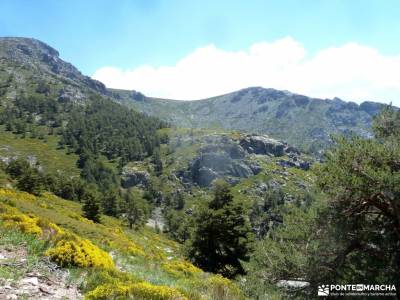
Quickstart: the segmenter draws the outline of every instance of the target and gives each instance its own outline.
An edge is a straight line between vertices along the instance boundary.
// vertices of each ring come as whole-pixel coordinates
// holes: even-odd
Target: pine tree
[[[163,168],[163,164],[160,157],[160,153],[159,149],[156,149],[153,154],[152,161],[154,165],[154,170],[156,175],[159,176],[162,174]]]
[[[238,274],[243,274],[244,270],[240,261],[249,259],[249,253],[251,249],[253,237],[250,225],[246,216],[246,211],[242,203],[235,201],[231,193],[228,185],[224,182],[216,182],[214,189],[214,199],[195,216],[194,225],[195,228],[187,250],[189,256],[198,266],[207,271],[221,274],[228,277],[232,277]]]
[[[116,217],[118,214],[118,203],[120,202],[120,198],[118,194],[114,190],[110,190],[105,193],[105,194],[103,198],[102,209],[103,207],[103,213],[106,215],[112,216]]]
[[[30,168],[25,171],[18,179],[17,187],[21,190],[36,195],[40,195],[44,188],[44,181],[40,173],[35,169]]]
[[[139,196],[137,191],[129,190],[124,197],[124,214],[130,228],[143,226],[146,222],[149,215],[149,208],[147,202],[143,198]]]
[[[399,274],[400,270],[400,168],[400,112],[388,107],[375,119],[373,127],[376,139],[364,139],[357,136],[337,138],[335,147],[327,154],[326,161],[321,167],[318,173],[318,185],[328,198],[328,202],[331,208],[330,213],[324,221],[335,230],[335,234],[331,234],[331,238],[335,238],[335,249],[331,249],[332,256],[330,264],[336,266],[333,275],[343,274],[355,281],[378,282],[377,275],[389,282],[400,284]]]
[[[97,223],[101,222],[100,221],[100,212],[99,197],[98,193],[93,186],[89,186],[89,187],[85,189],[82,196],[81,201],[83,201],[83,206],[82,208],[83,212],[83,216]]]
[[[13,179],[17,178],[28,172],[30,169],[31,168],[29,163],[28,163],[26,159],[19,158],[15,160],[14,160],[7,165],[6,171]]]
[[[182,210],[184,208],[185,204],[185,199],[182,192],[178,192],[180,193],[177,193],[175,200],[174,198],[175,202],[175,209],[178,210]]]

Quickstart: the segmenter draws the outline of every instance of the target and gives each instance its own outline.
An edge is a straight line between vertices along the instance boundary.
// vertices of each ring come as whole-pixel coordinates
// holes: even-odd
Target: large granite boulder
[[[287,168],[295,167],[303,170],[309,170],[311,165],[310,162],[304,161],[297,161],[290,159],[288,160],[280,160],[276,163],[280,166]]]
[[[150,180],[150,175],[148,172],[139,170],[137,168],[133,167],[125,166],[122,171],[121,174],[121,184],[123,188],[128,188],[137,186],[142,188],[147,186]]]
[[[206,145],[198,150],[198,155],[191,162],[187,170],[176,174],[185,182],[191,182],[203,187],[210,186],[215,179],[220,178],[224,179],[232,185],[236,184],[240,178],[247,178],[259,173],[261,170],[260,166],[255,162],[250,161],[246,157],[246,151],[236,142],[230,139],[223,138],[218,140],[213,140],[211,144]]]
[[[243,159],[235,159],[230,157],[227,153],[223,152],[221,153],[203,153],[193,160],[189,167],[187,175],[191,180],[201,186],[210,186],[214,179],[219,178],[223,178],[227,179],[227,177],[247,178],[255,174],[250,167],[246,163]],[[235,181],[229,180],[233,183]]]
[[[244,150],[251,154],[271,155],[276,156],[283,156],[285,153],[286,144],[280,142],[276,140],[272,139],[267,136],[263,135],[248,135],[240,140],[240,144]]]

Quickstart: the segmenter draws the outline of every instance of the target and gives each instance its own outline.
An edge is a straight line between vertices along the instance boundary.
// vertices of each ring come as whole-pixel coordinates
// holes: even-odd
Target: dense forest
[[[63,198],[81,202],[85,204],[84,208],[86,217],[99,222],[99,212],[115,216],[136,209],[129,194],[122,196],[120,189],[120,184],[116,168],[110,166],[109,161],[117,164],[120,168],[130,161],[139,161],[151,156],[159,146],[160,142],[157,130],[168,125],[155,118],[149,117],[120,105],[99,95],[92,93],[80,104],[69,101],[56,100],[54,87],[43,82],[38,82],[31,92],[19,91],[13,102],[5,101],[0,101],[0,124],[8,131],[23,139],[40,139],[46,141],[46,137],[50,135],[57,136],[59,141],[59,149],[65,149],[80,156],[76,165],[81,169],[80,178],[74,178],[62,173],[53,174],[41,172],[36,166],[32,166],[23,159],[14,160],[9,164],[2,167],[6,173],[10,175],[19,189],[37,195],[46,190],[51,192]],[[142,222],[148,214],[148,207],[143,202],[138,205],[144,213],[137,222],[130,217],[130,225]],[[7,90],[14,82],[12,76],[2,85],[2,90]]]

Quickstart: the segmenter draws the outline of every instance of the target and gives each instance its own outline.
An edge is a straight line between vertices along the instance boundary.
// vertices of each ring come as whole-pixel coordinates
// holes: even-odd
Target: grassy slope
[[[193,274],[189,271],[192,267],[186,264],[181,253],[181,246],[148,228],[143,228],[138,231],[133,231],[126,228],[121,220],[103,215],[101,224],[96,224],[86,219],[81,216],[81,204],[59,198],[47,193],[40,197],[35,197],[25,193],[15,192],[3,194],[8,190],[0,189],[0,206],[10,203],[22,213],[50,221],[63,229],[89,240],[111,254],[118,269],[133,276],[138,280],[153,284],[177,288],[190,298],[219,299],[226,297],[241,298],[235,287],[226,281],[221,281],[216,277],[200,271]],[[54,172],[59,170],[71,175],[79,175],[79,170],[76,166],[77,155],[68,153],[64,150],[57,149],[58,136],[46,136],[45,140],[26,138],[7,132],[1,126],[0,131],[0,156],[20,156],[25,157],[34,155],[46,171]],[[78,282],[82,281],[82,276],[87,276],[87,270],[72,267],[71,272],[73,278],[69,279]],[[10,278],[10,270],[0,267],[0,278]],[[36,251],[31,255],[33,259],[40,259],[46,249],[42,247],[40,251]],[[27,239],[24,243],[30,245],[33,236],[23,234],[17,234],[18,238]],[[6,234],[0,234],[0,243],[7,244],[10,237]],[[86,286],[86,281],[91,281],[92,274],[81,285],[84,291],[90,291]],[[6,233],[10,231],[0,225],[0,231]],[[8,183],[7,180],[0,183]],[[33,269],[37,265],[32,265]],[[172,267],[168,264],[172,263]]]
[[[53,135],[49,135],[45,137],[45,140],[35,139],[27,137],[23,138],[20,136],[4,130],[4,126],[0,126],[0,156],[19,156],[26,157],[32,155],[36,156],[38,160],[45,170],[52,172],[61,171],[69,175],[79,175],[79,170],[76,166],[76,163],[78,156],[74,154],[67,154],[66,150],[57,150],[58,137]]]
[[[194,275],[186,271],[184,267],[175,272],[167,269],[168,262],[183,262],[180,245],[155,232],[148,228],[137,231],[128,230],[120,220],[106,216],[102,216],[102,224],[96,224],[81,217],[81,204],[61,199],[47,193],[42,197],[29,197],[30,201],[20,196],[16,196],[11,199],[17,208],[24,213],[32,214],[42,219],[48,220],[63,228],[91,241],[113,255],[114,261],[119,269],[126,273],[134,275],[137,279],[156,285],[174,287],[187,294],[191,298],[196,299],[202,295],[207,299],[224,299],[228,294],[223,290],[227,287],[218,288],[208,282],[212,276],[202,272]],[[158,189],[165,193],[170,193],[181,187],[179,182],[172,179],[164,180],[177,171],[186,168],[188,164],[196,155],[198,150],[204,142],[204,138],[210,135],[227,135],[235,139],[240,138],[240,133],[217,130],[185,129],[162,129],[161,132],[169,135],[171,141],[170,145],[162,145],[161,157],[164,162],[164,169],[162,177],[154,179],[159,183]],[[25,138],[0,130],[0,155],[10,155],[17,153],[22,156],[35,155],[47,171],[63,170],[71,174],[78,174],[79,170],[75,167],[76,155],[68,154],[63,150],[57,150],[57,136],[46,136],[47,142],[37,139]],[[250,205],[257,196],[245,193],[255,185],[273,179],[284,185],[285,191],[295,194],[304,192],[295,184],[299,180],[309,182],[313,180],[307,172],[293,168],[288,169],[289,176],[283,178],[279,173],[283,169],[275,164],[275,158],[264,156],[255,156],[251,158],[257,160],[264,169],[260,174],[243,180],[232,189],[236,198]],[[196,206],[199,200],[210,197],[210,192],[193,186],[192,193],[187,202],[187,207]],[[79,269],[72,269],[76,282],[87,271]],[[151,169],[150,158],[140,164],[140,168]],[[240,298],[239,295],[230,294],[231,299]],[[175,148],[174,153],[168,150],[171,145]]]
[[[61,228],[77,234],[81,238],[89,239],[96,245],[110,253],[119,272],[130,276],[139,282],[146,282],[153,285],[173,287],[190,299],[241,299],[240,294],[232,284],[215,276],[203,272],[184,262],[180,252],[180,246],[176,243],[169,240],[162,235],[145,228],[139,231],[133,231],[125,228],[120,220],[109,217],[102,216],[102,224],[96,224],[80,216],[80,204],[64,200],[50,194],[45,194],[39,198],[26,193],[4,189],[0,189],[0,205],[2,209],[10,204],[25,214],[37,217],[41,220],[46,220],[56,224]],[[82,287],[84,291],[88,291],[87,281],[92,287],[102,283],[96,274],[87,269],[77,268],[72,268],[72,273],[76,281],[82,280],[82,275],[86,277]],[[4,268],[0,268],[0,277],[10,277],[9,273]],[[6,243],[6,235],[0,235],[0,244]],[[35,257],[43,255],[38,252]],[[159,298],[163,299],[173,299],[171,298]]]

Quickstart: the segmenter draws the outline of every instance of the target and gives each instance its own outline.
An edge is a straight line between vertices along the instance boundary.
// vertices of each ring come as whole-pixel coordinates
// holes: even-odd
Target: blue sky
[[[0,5],[0,36],[22,36],[38,38],[59,50],[62,58],[74,64],[85,74],[92,75],[102,68],[108,67],[121,72],[133,71],[144,66],[150,66],[153,71],[163,67],[174,67],[197,50],[209,46],[227,53],[236,53],[249,50],[252,45],[263,42],[272,43],[288,37],[300,45],[306,53],[302,59],[317,56],[320,51],[334,47],[340,47],[351,43],[377,50],[381,56],[396,58],[400,51],[400,21],[400,0],[381,0],[371,1],[345,0],[259,1],[255,0],[241,1],[226,1],[130,0],[98,0],[94,1],[70,0],[1,0]],[[174,92],[166,92],[157,87],[152,91],[144,91],[163,96],[174,96]],[[125,88],[137,89],[133,80],[118,83]],[[195,94],[182,96],[201,97],[209,95]],[[211,88],[210,92],[220,92]],[[112,82],[106,85],[119,85]],[[106,75],[103,81],[108,81]]]

